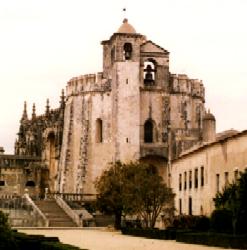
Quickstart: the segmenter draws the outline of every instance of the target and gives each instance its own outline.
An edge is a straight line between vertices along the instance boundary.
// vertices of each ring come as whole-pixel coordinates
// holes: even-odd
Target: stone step
[[[35,201],[35,203],[47,218],[49,221],[49,227],[76,227],[76,225],[72,220],[57,204],[55,200],[43,200],[41,201]]]

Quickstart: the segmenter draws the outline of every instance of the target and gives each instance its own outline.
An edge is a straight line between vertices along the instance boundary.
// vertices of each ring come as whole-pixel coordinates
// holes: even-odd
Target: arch
[[[35,187],[35,182],[33,181],[27,181],[25,185],[27,187]]]
[[[155,84],[156,72],[156,64],[157,64],[155,60],[151,58],[147,59],[144,63],[144,70],[143,74],[144,80],[144,85],[147,86],[151,86]]]
[[[95,137],[96,135],[95,140],[96,138],[96,143],[102,143],[103,141],[103,123],[102,119],[98,118],[97,120],[96,118],[96,132]]]
[[[152,120],[150,119],[146,120],[146,121],[144,125],[144,142],[147,143],[153,143],[154,141],[154,124]]]
[[[130,43],[125,43],[123,48],[124,52],[124,59],[126,60],[130,60],[132,56],[132,44]]]

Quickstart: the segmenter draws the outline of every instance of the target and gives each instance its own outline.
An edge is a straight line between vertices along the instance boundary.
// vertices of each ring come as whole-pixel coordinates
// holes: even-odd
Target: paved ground
[[[118,232],[111,232],[103,230],[81,229],[82,230],[64,229],[37,230],[29,229],[17,230],[29,234],[40,234],[48,236],[58,236],[61,242],[73,245],[91,250],[206,250],[221,249],[223,248],[200,246],[202,245],[195,245],[179,243],[173,241],[145,239],[145,238],[134,237],[122,235]]]

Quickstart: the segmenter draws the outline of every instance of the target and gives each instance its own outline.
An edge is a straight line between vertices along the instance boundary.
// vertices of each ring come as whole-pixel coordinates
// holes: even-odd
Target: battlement
[[[191,79],[185,74],[171,74],[171,80],[170,84],[171,92],[174,93],[178,93],[185,94],[189,95],[193,97],[202,98],[204,101],[205,95],[205,90],[202,81],[197,79]]]
[[[68,81],[66,88],[66,93],[67,97],[71,96],[72,95],[77,95],[82,92],[98,91],[102,91],[106,90],[105,85],[107,84],[107,80],[103,78],[103,73],[101,72],[96,73],[98,74],[89,74],[83,75],[76,77],[74,77]]]

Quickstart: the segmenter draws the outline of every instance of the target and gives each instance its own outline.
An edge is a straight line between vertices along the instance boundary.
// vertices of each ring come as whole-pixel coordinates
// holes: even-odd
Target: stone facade
[[[89,74],[72,78],[67,84],[66,91],[66,98],[62,92],[60,107],[51,111],[47,102],[45,114],[37,116],[33,105],[32,118],[28,118],[25,104],[17,140],[15,144],[15,155],[20,156],[40,157],[40,166],[48,171],[42,183],[52,192],[56,191],[68,193],[95,193],[94,181],[111,162],[121,161],[126,163],[132,161],[139,160],[157,165],[160,173],[169,185],[171,175],[170,166],[171,160],[177,158],[180,153],[196,144],[212,140],[215,135],[215,121],[210,113],[207,113],[204,106],[205,98],[204,86],[200,80],[192,79],[183,74],[172,74],[169,69],[169,52],[137,32],[125,19],[117,32],[112,35],[109,39],[101,42],[103,49],[103,71],[96,74]]]
[[[172,181],[171,186],[176,194],[175,199],[175,205],[179,214],[210,215],[214,208],[214,204],[213,199],[218,191],[221,191],[227,184],[232,182],[239,176],[239,172],[247,168],[247,132],[246,130],[239,133],[227,133],[214,141],[200,146],[183,153],[180,157],[172,162]]]
[[[156,164],[164,178],[168,182],[168,173],[167,164],[168,158],[175,158],[184,150],[201,141],[203,134],[203,118],[205,114],[204,99],[204,87],[201,81],[192,79],[184,75],[171,74],[169,70],[169,52],[135,31],[136,30],[125,20],[117,32],[112,35],[109,40],[103,41],[103,72],[75,77],[68,82],[66,90],[67,96],[64,117],[63,141],[59,169],[59,190],[63,192],[94,193],[94,181],[107,166],[111,162],[119,161],[126,162],[138,160],[152,162]]]
[[[64,117],[65,99],[64,92],[62,91],[60,106],[58,109],[50,110],[49,104],[49,100],[47,100],[46,111],[44,115],[36,116],[35,105],[33,105],[32,115],[30,119],[28,117],[26,103],[26,101],[24,105],[24,109],[22,117],[20,121],[20,126],[18,134],[18,138],[15,143],[15,155],[19,156],[23,156],[40,157],[40,165],[41,165],[48,170],[49,174],[47,182],[47,188],[48,186],[51,192],[56,190],[58,166],[62,144],[63,128]]]
[[[5,199],[10,198],[14,195],[20,196],[27,192],[33,197],[37,197],[39,195],[44,195],[43,191],[47,183],[44,182],[47,178],[48,171],[42,167],[41,162],[41,158],[33,156],[4,155],[0,155],[0,199]]]

